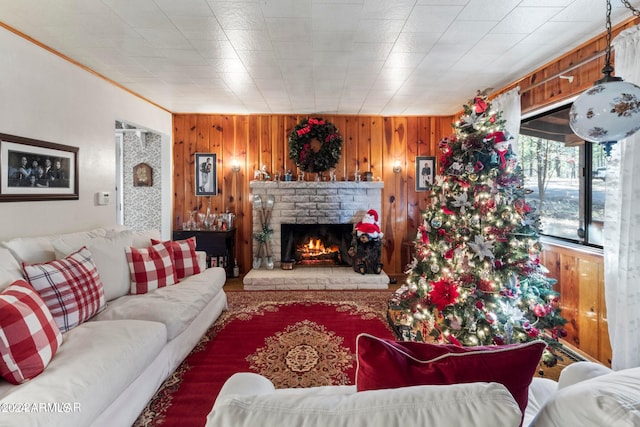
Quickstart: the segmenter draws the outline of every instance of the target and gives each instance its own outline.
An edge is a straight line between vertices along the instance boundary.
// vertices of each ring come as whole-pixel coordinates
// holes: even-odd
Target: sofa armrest
[[[380,427],[398,426],[411,427],[423,427],[429,425],[441,425],[451,427],[461,427],[472,425],[476,427],[519,426],[522,415],[514,398],[501,383],[475,383],[433,386],[418,386],[357,392],[355,386],[329,386],[305,388],[275,389],[269,380],[256,374],[242,373],[235,374],[225,383],[207,419],[207,426],[259,427],[351,427],[355,426]]]
[[[232,395],[236,394],[243,395],[264,395],[272,393],[275,391],[275,386],[270,380],[263,376],[258,374],[246,372],[240,372],[232,375],[224,384],[219,393],[218,398],[228,395]]]
[[[196,255],[198,264],[200,271],[203,271],[207,269],[207,255],[205,251],[196,251]]]
[[[594,378],[614,372],[613,370],[603,365],[596,363],[586,361],[584,362],[576,362],[569,365],[561,371],[558,381],[558,389],[562,389],[567,387],[589,379]]]

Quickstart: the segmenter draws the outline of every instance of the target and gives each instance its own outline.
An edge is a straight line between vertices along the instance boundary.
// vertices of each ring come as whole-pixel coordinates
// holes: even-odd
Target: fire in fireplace
[[[348,253],[352,238],[353,224],[281,224],[281,256],[283,261],[295,262],[296,264],[322,266],[347,266],[352,265],[351,258]]]

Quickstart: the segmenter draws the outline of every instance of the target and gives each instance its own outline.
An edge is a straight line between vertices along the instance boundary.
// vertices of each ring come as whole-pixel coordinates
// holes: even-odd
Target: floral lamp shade
[[[587,90],[573,102],[570,112],[570,126],[576,135],[587,141],[603,143],[619,141],[628,137],[640,130],[640,87],[632,83],[621,81],[599,83]]]

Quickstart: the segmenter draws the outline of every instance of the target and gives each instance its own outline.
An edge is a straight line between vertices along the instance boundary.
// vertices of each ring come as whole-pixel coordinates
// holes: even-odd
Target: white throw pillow
[[[133,231],[123,231],[112,234],[108,237],[81,238],[72,236],[61,237],[52,241],[56,254],[56,258],[60,260],[83,246],[87,247],[91,253],[104,287],[105,299],[109,301],[129,293],[130,287],[130,274],[125,252],[125,249],[132,245]]]

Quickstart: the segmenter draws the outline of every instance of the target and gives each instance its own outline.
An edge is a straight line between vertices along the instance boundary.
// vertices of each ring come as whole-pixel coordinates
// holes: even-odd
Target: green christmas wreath
[[[343,140],[339,133],[337,128],[331,123],[320,118],[308,118],[303,120],[294,128],[289,137],[289,156],[302,171],[309,172],[322,172],[327,170],[333,168],[340,159]]]

